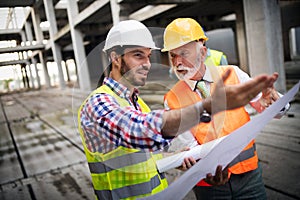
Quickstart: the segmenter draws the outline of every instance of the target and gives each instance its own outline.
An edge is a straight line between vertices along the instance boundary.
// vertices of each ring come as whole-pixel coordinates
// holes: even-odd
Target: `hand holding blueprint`
[[[174,168],[179,167],[182,163],[185,157],[192,157],[196,160],[204,158],[215,146],[227,136],[225,136],[220,138],[219,138],[209,142],[202,145],[198,145],[190,149],[191,150],[181,152],[156,161],[157,168],[159,171],[160,172],[164,172]]]

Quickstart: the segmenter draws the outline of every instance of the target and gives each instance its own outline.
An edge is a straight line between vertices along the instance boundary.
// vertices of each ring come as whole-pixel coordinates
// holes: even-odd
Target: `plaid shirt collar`
[[[106,76],[103,82],[103,84],[107,85],[110,89],[122,98],[128,98],[132,97],[130,95],[130,90],[126,87],[120,83],[111,78],[107,77]],[[137,96],[139,95],[139,93],[138,89],[135,88],[133,93]]]

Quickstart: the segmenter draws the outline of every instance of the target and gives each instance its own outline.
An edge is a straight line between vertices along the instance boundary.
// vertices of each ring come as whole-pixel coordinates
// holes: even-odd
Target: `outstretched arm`
[[[272,75],[260,75],[244,83],[239,84],[235,85],[223,85],[224,81],[230,76],[231,70],[229,70],[224,73],[221,80],[218,81],[216,88],[211,96],[207,98],[203,101],[181,109],[172,110],[164,112],[163,117],[162,135],[167,136],[175,136],[191,128],[199,123],[200,115],[204,109],[213,115],[221,111],[234,109],[245,105],[249,103],[251,99],[252,99],[262,91],[270,87],[272,87],[277,78]]]

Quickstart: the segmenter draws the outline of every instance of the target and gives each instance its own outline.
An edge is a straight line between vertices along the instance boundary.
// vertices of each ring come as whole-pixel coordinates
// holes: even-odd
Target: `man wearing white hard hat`
[[[96,199],[133,199],[152,195],[163,190],[168,186],[165,176],[157,171],[155,161],[161,157],[160,153],[165,146],[169,145],[169,138],[181,133],[199,123],[200,115],[205,109],[209,110],[212,99],[208,99],[203,103],[197,103],[186,108],[171,111],[159,110],[151,111],[138,94],[138,87],[144,85],[151,66],[150,59],[152,49],[158,49],[153,41],[150,31],[140,22],[133,20],[127,20],[119,23],[111,28],[107,36],[104,49],[111,63],[111,68],[100,87],[93,91],[80,107],[78,114],[79,129],[92,178]],[[234,88],[240,92],[241,96],[230,95],[233,91],[230,86],[214,91],[216,95],[226,92],[229,96],[236,96],[228,99],[227,109],[233,109],[249,102],[251,96],[255,96],[263,89],[275,81],[271,76],[261,76],[248,83]],[[226,171],[222,172],[222,168],[218,167],[215,175],[218,179],[218,183],[224,183],[227,178]],[[187,158],[181,168],[184,170],[192,166],[196,161],[191,158]],[[220,110],[213,110],[212,114],[222,111],[222,107]],[[226,79],[226,75],[222,78]]]

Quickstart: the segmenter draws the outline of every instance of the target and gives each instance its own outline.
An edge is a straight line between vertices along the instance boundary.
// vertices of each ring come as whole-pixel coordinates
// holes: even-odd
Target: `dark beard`
[[[136,87],[137,86],[142,86],[144,85],[146,80],[141,80],[143,81],[136,79],[136,78],[134,74],[134,70],[130,69],[122,57],[121,64],[120,72],[122,76],[123,81],[124,80],[125,80],[132,85]]]
[[[120,72],[123,77],[124,77],[126,73],[130,70],[128,67],[128,66],[125,62],[122,56],[121,61],[121,67]]]
[[[131,84],[132,85],[136,86],[135,82],[132,78],[131,76],[132,76],[131,72],[129,71],[131,70],[128,66],[126,62],[124,60],[122,56],[121,61],[121,65],[120,72],[122,76],[123,81],[125,81]]]

